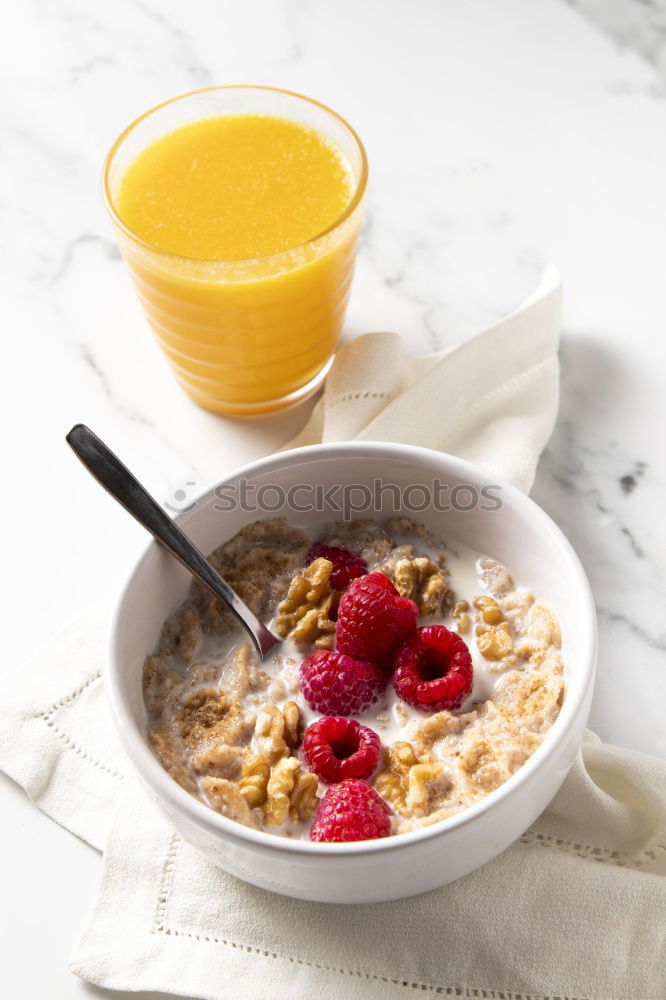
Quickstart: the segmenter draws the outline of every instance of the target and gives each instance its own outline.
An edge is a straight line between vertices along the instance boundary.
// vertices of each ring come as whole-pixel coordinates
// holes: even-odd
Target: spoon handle
[[[112,451],[86,425],[76,424],[66,436],[67,442],[92,475],[116,500],[203,584],[217,597],[227,604],[231,611],[249,633],[262,659],[280,641],[261,623],[235,592]]]

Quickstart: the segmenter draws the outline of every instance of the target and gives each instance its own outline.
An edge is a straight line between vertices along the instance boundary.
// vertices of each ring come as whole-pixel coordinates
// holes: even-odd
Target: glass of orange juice
[[[104,198],[117,232],[119,243],[147,317],[179,383],[198,404],[214,412],[248,415],[277,410],[298,402],[315,391],[327,373],[342,326],[353,273],[368,165],[361,141],[351,127],[333,111],[312,100],[287,91],[251,86],[210,88],[175,98],[147,112],[122,133],[107,156],[103,179]]]

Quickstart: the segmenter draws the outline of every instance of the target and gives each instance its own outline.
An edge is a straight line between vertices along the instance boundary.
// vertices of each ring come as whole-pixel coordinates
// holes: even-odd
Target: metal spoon
[[[281,641],[262,624],[236,593],[112,451],[84,424],[76,424],[66,436],[67,442],[94,478],[198,580],[226,604],[248,633],[262,659]]]

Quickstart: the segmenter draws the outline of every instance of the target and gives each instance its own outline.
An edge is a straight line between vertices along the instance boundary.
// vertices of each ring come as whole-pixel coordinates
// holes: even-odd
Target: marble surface
[[[558,424],[541,463],[533,495],[564,529],[584,561],[599,607],[601,664],[590,725],[606,740],[666,755],[664,625],[666,352],[663,270],[666,223],[666,16],[663,4],[623,0],[392,1],[212,0],[186,5],[170,0],[122,0],[106,5],[64,0],[51,4],[17,3],[0,41],[5,79],[0,98],[4,144],[0,163],[4,237],[0,251],[8,362],[3,366],[5,627],[1,670],[9,670],[35,651],[74,610],[115,592],[144,534],[92,484],[64,444],[64,433],[82,419],[108,440],[163,501],[173,500],[284,444],[305,420],[309,404],[289,414],[242,423],[210,416],[186,400],[173,381],[140,313],[100,202],[99,175],[104,153],[122,127],[145,109],[172,95],[216,83],[254,82],[304,91],[341,111],[366,140],[371,167],[367,220],[345,336],[376,328],[397,330],[415,353],[455,342],[515,306],[532,287],[544,264],[555,263],[565,274],[562,405]],[[12,997],[97,995],[66,972],[66,955],[94,897],[99,857],[36,812],[10,782],[2,778],[3,825],[0,876],[5,887],[0,934],[12,947],[2,975]],[[34,961],[34,941],[42,942],[40,961]]]

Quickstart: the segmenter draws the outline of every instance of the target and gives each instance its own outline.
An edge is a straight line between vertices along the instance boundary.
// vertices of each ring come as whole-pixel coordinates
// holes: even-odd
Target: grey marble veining
[[[657,69],[666,84],[666,0],[583,0],[567,0],[571,5],[612,38],[623,48],[629,48],[639,53]],[[662,88],[654,93],[664,94]]]
[[[543,455],[532,496],[558,521],[581,557],[590,578],[599,614],[599,678],[590,724],[604,739],[666,755],[666,738],[663,727],[650,726],[651,713],[666,702],[666,675],[663,669],[666,652],[666,625],[662,611],[664,604],[663,570],[666,548],[662,532],[652,524],[655,498],[664,495],[663,447],[654,431],[642,441],[628,441],[610,422],[594,426],[595,409],[614,388],[602,354],[581,337],[565,335],[562,350],[562,398],[559,418],[553,435]]]

